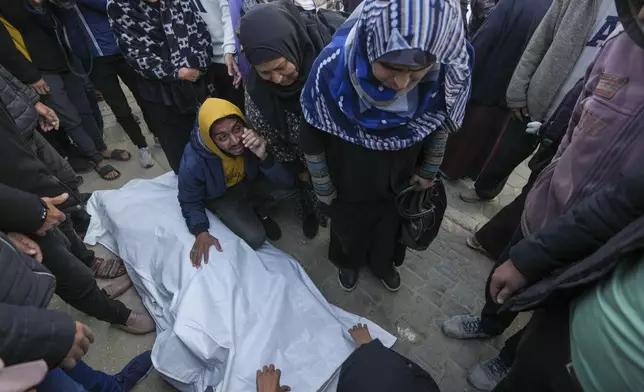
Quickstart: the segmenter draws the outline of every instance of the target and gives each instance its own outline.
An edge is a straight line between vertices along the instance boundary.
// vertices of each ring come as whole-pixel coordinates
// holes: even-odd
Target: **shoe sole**
[[[494,198],[492,199],[472,198],[462,196],[464,195],[459,195],[459,198],[463,201],[467,203],[480,203],[478,202],[485,203],[490,202],[494,200]]]
[[[390,291],[392,292],[396,292],[400,290],[402,288],[402,284],[397,287],[398,288],[393,288],[386,284],[384,280],[382,278],[381,280],[382,284]]]
[[[478,391],[485,392],[489,392],[494,390],[494,388],[483,388],[479,386],[478,386],[473,382],[471,377],[469,373],[467,376],[467,381],[469,385]]]
[[[459,196],[461,200],[467,203],[474,203],[487,201],[479,198],[473,199],[475,198],[470,198],[464,197],[461,195]]]
[[[146,379],[152,372],[154,369],[154,365],[152,364],[146,372],[134,385],[135,386]]]
[[[112,293],[109,293],[105,290],[104,290],[110,299],[114,299],[122,295],[131,288],[133,284],[131,282],[130,284],[123,288]]]
[[[475,244],[471,238],[472,237],[468,237],[466,240],[466,244],[469,248],[483,253],[487,253],[485,249],[480,245]]]
[[[153,332],[157,329],[155,328],[149,331],[145,331],[134,329],[134,328],[123,325],[112,324],[112,327],[122,330],[131,334],[138,335],[143,335],[148,334]]]
[[[480,340],[491,339],[495,336],[485,335],[468,335],[466,336],[462,334],[455,334],[446,330],[444,325],[441,325],[441,330],[444,336],[445,336],[452,339],[463,340]]]
[[[338,282],[342,290],[346,292],[350,292],[354,291],[358,284],[358,281],[356,281],[356,283],[353,287],[349,288],[345,287],[342,283],[338,275]]]

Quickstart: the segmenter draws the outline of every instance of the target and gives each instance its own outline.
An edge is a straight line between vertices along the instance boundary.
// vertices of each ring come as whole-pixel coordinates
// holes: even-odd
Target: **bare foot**
[[[257,386],[257,392],[288,392],[292,389],[288,386],[280,386],[281,371],[272,364],[269,366],[264,366],[262,371],[257,370],[257,376],[256,380]]]
[[[373,340],[369,332],[367,325],[359,324],[350,329],[349,332],[354,341],[358,348],[364,344],[368,344]]]

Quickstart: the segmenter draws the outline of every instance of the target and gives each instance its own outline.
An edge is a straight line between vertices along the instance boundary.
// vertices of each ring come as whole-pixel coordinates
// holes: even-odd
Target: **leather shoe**
[[[392,292],[396,292],[400,290],[401,286],[401,278],[399,272],[394,268],[390,269],[386,275],[381,278],[381,281],[386,288]]]
[[[116,278],[108,280],[109,283],[102,288],[106,292],[110,299],[113,299],[121,295],[126,291],[132,286],[132,282],[127,274]]]
[[[353,291],[356,287],[358,283],[359,277],[359,270],[355,269],[346,269],[340,268],[339,270],[338,279],[341,286],[342,290],[349,292]]]
[[[141,312],[131,311],[125,325],[111,324],[116,328],[123,330],[132,334],[146,334],[155,331],[155,322],[147,312]]]

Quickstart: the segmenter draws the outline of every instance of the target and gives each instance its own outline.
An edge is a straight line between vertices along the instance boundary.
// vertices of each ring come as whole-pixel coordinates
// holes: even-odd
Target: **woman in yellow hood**
[[[197,238],[190,255],[194,266],[200,266],[202,258],[208,264],[208,253],[210,246],[215,246],[217,250],[222,251],[219,241],[208,232],[209,224],[206,209],[210,210],[218,216],[226,226],[255,250],[265,242],[266,237],[275,241],[282,235],[278,225],[264,213],[260,213],[261,206],[258,200],[262,174],[270,181],[284,187],[293,187],[293,176],[280,164],[275,162],[266,149],[266,141],[254,131],[247,128],[245,118],[238,107],[225,100],[211,98],[206,100],[200,109],[190,142],[186,145],[179,171],[179,202],[189,230]]]

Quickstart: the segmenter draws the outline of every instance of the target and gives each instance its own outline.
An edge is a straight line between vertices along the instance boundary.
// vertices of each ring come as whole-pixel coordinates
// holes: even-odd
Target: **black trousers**
[[[211,96],[227,100],[239,107],[243,114],[245,111],[245,101],[243,84],[236,89],[233,85],[233,77],[228,74],[228,69],[226,65],[217,63],[212,63],[208,69],[205,78],[206,83],[211,91]]]
[[[568,369],[570,357],[569,303],[562,303],[553,306],[535,311],[530,321],[524,330],[511,371],[495,388],[493,392],[583,392],[574,376]]]
[[[56,278],[56,292],[64,301],[80,311],[100,320],[115,324],[125,325],[131,311],[121,302],[109,298],[105,291],[99,289],[94,278],[92,271],[69,251],[67,240],[61,231],[56,229],[43,236],[32,236],[33,240],[37,242],[43,252],[43,265],[49,269]]]
[[[499,141],[491,158],[483,169],[476,181],[474,187],[477,194],[480,198],[487,200],[492,199],[500,194],[504,187],[509,177],[519,164],[520,164],[531,155],[537,146],[539,141],[539,137],[525,132],[526,127],[530,120],[519,121],[513,118],[508,124]]]
[[[485,250],[490,257],[494,260],[498,260],[503,254],[520,224],[522,214],[527,196],[541,171],[532,172],[528,181],[522,189],[522,191],[511,203],[507,205],[482,227],[475,233],[475,237]]]
[[[69,252],[71,253],[85,265],[89,268],[92,268],[95,262],[95,254],[92,250],[88,249],[82,240],[78,235],[74,228],[73,220],[69,214],[67,220],[61,224],[58,227],[65,236],[69,244]],[[83,217],[89,217],[89,214],[83,210],[78,212],[79,215]]]
[[[481,327],[483,331],[490,335],[496,336],[502,334],[513,322],[517,314],[512,312],[506,312],[498,313],[500,307],[490,295],[489,289],[491,278],[495,270],[502,264],[509,259],[509,254],[511,247],[518,243],[524,238],[519,226],[515,232],[510,242],[499,258],[496,262],[488,277],[485,287],[485,292],[486,302],[481,312]],[[500,356],[509,367],[514,361],[514,357],[521,339],[523,330],[517,333],[506,341],[505,345],[501,351]]]
[[[155,129],[154,134],[158,139],[172,169],[177,175],[185,147],[189,140],[196,118],[196,113],[181,113],[175,107],[153,102],[145,101],[143,103],[150,117],[150,126]]]
[[[103,95],[106,102],[110,107],[117,120],[133,143],[139,148],[147,147],[147,143],[139,125],[135,119],[130,106],[119,82],[119,76],[132,92],[137,102],[141,107],[141,100],[138,93],[137,80],[137,74],[127,63],[125,59],[122,55],[118,54],[109,56],[97,57],[93,59],[92,67],[90,75],[91,80],[94,85]],[[89,69],[89,60],[84,60],[83,62],[85,69]],[[149,125],[145,109],[142,107],[144,118]]]

